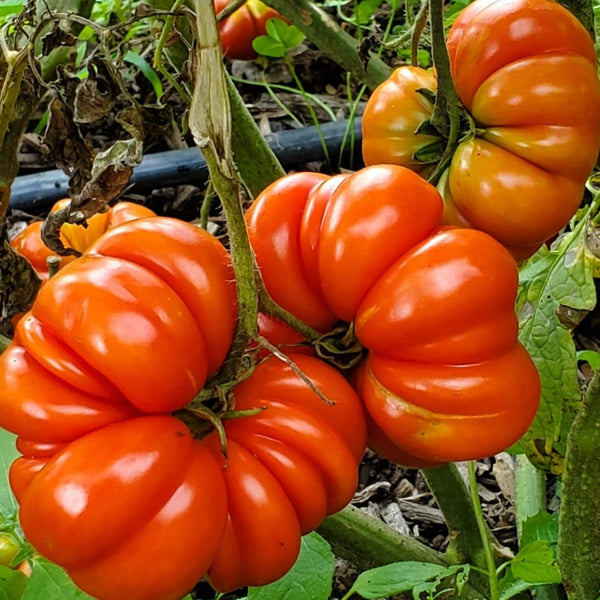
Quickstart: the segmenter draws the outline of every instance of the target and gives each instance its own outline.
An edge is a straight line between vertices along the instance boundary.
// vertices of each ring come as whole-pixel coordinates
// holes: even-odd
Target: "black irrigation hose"
[[[202,184],[208,179],[208,169],[200,152],[195,148],[147,154],[134,170],[130,181],[136,192],[185,184]],[[55,201],[67,196],[68,177],[61,170],[52,170],[17,177],[12,185],[9,207],[34,214],[49,209]],[[284,168],[289,169],[314,161],[321,161],[326,158],[317,127],[311,126],[268,134],[266,139]],[[345,120],[325,123],[320,126],[321,132],[327,147],[330,158],[336,167],[342,155],[343,164],[348,165],[348,159],[355,163],[360,161],[361,134],[360,119],[356,119],[353,133],[349,128],[349,122]],[[349,157],[351,144],[353,144],[353,156]]]

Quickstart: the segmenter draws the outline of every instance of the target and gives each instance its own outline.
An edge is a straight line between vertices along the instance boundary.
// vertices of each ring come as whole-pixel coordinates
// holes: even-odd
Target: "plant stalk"
[[[600,595],[600,532],[595,518],[600,514],[600,495],[597,490],[600,479],[600,372],[596,371],[584,394],[582,406],[575,418],[568,436],[565,458],[565,467],[563,476],[562,499],[559,522],[558,562],[563,578],[563,583],[570,600],[597,600]]]
[[[469,488],[473,507],[477,523],[485,558],[488,576],[490,595],[490,600],[499,600],[498,580],[493,552],[490,541],[489,531],[483,513],[479,496],[477,485],[475,469],[475,464],[472,460],[468,462],[469,484]]]
[[[370,516],[356,507],[349,505],[340,512],[326,518],[317,530],[330,544],[335,555],[350,561],[362,571],[396,562],[411,561],[426,562],[443,565],[454,564],[444,555],[410,537],[400,534],[379,520]],[[468,583],[464,588],[460,599],[469,600],[485,600],[485,595]]]
[[[391,68],[373,52],[366,56],[361,55],[357,40],[343,30],[336,21],[314,3],[309,0],[265,0],[265,3],[276,10],[304,33],[317,47],[340,65],[342,69],[351,73],[358,80],[373,89],[390,76]]]
[[[257,269],[245,226],[242,203],[245,192],[234,161],[231,145],[232,126],[227,84],[225,76],[214,8],[212,0],[195,0],[197,38],[196,42],[195,83],[189,119],[190,129],[198,146],[202,151],[206,160],[212,184],[221,201],[226,218],[233,268],[235,273],[238,309],[238,324],[231,354],[236,364],[251,337],[257,337],[258,294],[256,289]]]
[[[423,475],[443,514],[449,530],[451,541],[447,553],[452,556],[455,563],[468,562],[485,571],[487,570],[486,552],[479,529],[478,520],[469,491],[462,477],[454,463],[450,463],[433,469],[423,469]],[[488,530],[487,535],[492,543],[494,542],[492,534]]]
[[[432,43],[432,56],[436,71],[437,85],[436,99],[431,123],[447,140],[446,148],[429,180],[432,184],[436,184],[451,160],[457,145],[460,133],[460,119],[459,102],[452,79],[450,63],[445,41],[444,22],[444,0],[429,0],[429,8]]]

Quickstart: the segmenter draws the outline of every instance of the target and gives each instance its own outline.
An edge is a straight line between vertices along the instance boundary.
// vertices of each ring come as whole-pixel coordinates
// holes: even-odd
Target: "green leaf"
[[[20,600],[22,596],[28,581],[27,577],[21,572],[2,565],[0,565],[0,600]]]
[[[252,42],[253,49],[260,55],[275,58],[282,58],[286,53],[286,48],[280,41],[266,35],[256,36]]]
[[[530,583],[542,584],[553,583],[559,583],[563,580],[556,562],[556,552],[555,547],[545,540],[537,540],[522,547],[517,554],[510,562],[510,569],[513,575],[517,578]]]
[[[0,5],[0,17],[6,17],[6,16],[20,13],[23,10],[25,3],[23,0],[4,0]]]
[[[572,329],[582,317],[596,305],[596,295],[594,281],[594,272],[598,265],[598,261],[586,246],[586,236],[591,228],[587,212],[583,212],[573,229],[555,242],[551,249],[543,247],[520,268],[520,286],[517,303],[520,325],[520,339],[531,355],[540,373],[542,391],[540,408],[532,425],[521,441],[531,461],[540,468],[560,473],[562,469],[566,438],[576,410],[582,400],[577,375],[577,361],[575,347],[572,337]]]
[[[250,587],[248,591],[248,600],[326,600],[330,597],[334,567],[334,558],[330,546],[321,536],[314,532],[302,538],[300,555],[292,568],[284,577],[269,585],[260,587]]]
[[[6,516],[14,514],[17,509],[17,503],[10,489],[8,478],[8,473],[10,465],[18,455],[15,445],[16,436],[9,432],[0,428],[0,514]]]
[[[578,361],[583,361],[588,363],[592,369],[596,371],[596,370],[600,369],[600,353],[596,351],[592,350],[579,350],[576,355]]]
[[[163,94],[163,88],[160,80],[156,72],[146,60],[145,58],[136,52],[129,50],[123,58],[124,62],[131,64],[138,68],[150,83],[154,90],[157,100],[160,100]]]
[[[304,34],[296,26],[285,23],[282,19],[272,18],[267,21],[266,27],[267,35],[258,36],[253,40],[252,45],[254,49],[258,54],[274,58],[281,58],[286,55],[287,51],[299,45],[304,38]]]
[[[382,0],[362,0],[358,5],[356,9],[356,18],[358,22],[357,24],[367,24],[371,19],[375,13],[382,3]]]
[[[288,50],[298,46],[304,38],[304,34],[294,25],[289,25],[281,19],[275,18],[267,20],[266,27],[267,35],[278,41]]]
[[[21,600],[91,600],[93,599],[77,587],[60,567],[42,558],[34,560],[32,573],[29,579],[28,584]],[[110,577],[109,573],[106,577]]]
[[[350,597],[353,592],[368,600],[375,600],[417,588],[421,591],[429,591],[433,592],[441,580],[464,570],[466,565],[459,565],[447,567],[430,563],[407,561],[387,565],[363,572],[357,578],[346,597]]]
[[[536,541],[546,541],[553,544],[557,543],[559,534],[558,517],[558,513],[550,514],[541,509],[538,513],[527,518],[522,525],[521,544],[523,548]]]
[[[524,591],[530,589],[536,585],[516,578],[508,568],[506,572],[498,584],[499,594],[499,600],[508,600],[520,594]]]

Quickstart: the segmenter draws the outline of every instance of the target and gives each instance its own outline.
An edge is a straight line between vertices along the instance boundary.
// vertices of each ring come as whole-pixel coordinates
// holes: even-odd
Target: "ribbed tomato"
[[[517,265],[508,251],[488,234],[472,229],[442,227],[443,202],[437,190],[409,169],[395,165],[375,165],[342,177],[325,178],[311,173],[295,173],[276,181],[258,196],[247,215],[250,237],[267,290],[278,303],[308,324],[323,331],[341,321],[352,322],[357,339],[371,352],[355,381],[369,414],[370,444],[387,456],[418,467],[493,455],[517,440],[533,420],[539,401],[539,377],[531,359],[517,340],[518,326],[514,306],[518,283]]]
[[[445,222],[463,226],[467,224],[490,234],[510,248],[518,259],[527,257],[568,222],[582,201],[585,182],[596,162],[600,145],[600,88],[594,44],[587,32],[572,14],[557,2],[549,0],[476,0],[460,13],[448,34],[447,43],[453,81],[460,99],[474,121],[474,129],[460,141],[453,156],[443,189],[446,206]],[[425,136],[418,129],[432,114],[432,104],[417,89],[422,88],[434,93],[436,85],[434,74],[412,67],[401,67],[377,88],[367,104],[363,119],[363,152],[366,163],[389,162],[415,167],[424,145],[430,143],[431,128]]]

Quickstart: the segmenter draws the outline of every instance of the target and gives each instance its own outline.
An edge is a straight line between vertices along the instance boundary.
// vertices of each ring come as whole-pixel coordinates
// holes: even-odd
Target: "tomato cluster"
[[[447,41],[452,77],[457,93],[474,124],[471,132],[460,141],[441,185],[445,201],[445,222],[484,230],[510,248],[518,259],[529,256],[566,224],[582,202],[585,182],[597,160],[600,143],[600,90],[595,49],[589,34],[571,13],[558,3],[550,0],[478,0],[461,12],[449,32]],[[432,116],[433,106],[431,96],[421,91],[435,92],[436,80],[434,73],[415,67],[401,67],[375,90],[366,107],[363,119],[363,153],[366,164],[391,162],[422,170],[424,158],[439,141],[431,129],[421,126]]]
[[[360,359],[348,376],[306,350],[289,352],[289,362],[250,348],[257,361],[241,381],[229,382],[207,403],[197,398],[209,377],[220,371],[232,345],[238,314],[234,274],[228,250],[210,233],[176,219],[152,216],[144,209],[123,203],[89,220],[87,229],[65,224],[59,233],[64,244],[84,254],[63,261],[63,268],[44,283],[33,306],[16,324],[13,343],[0,356],[0,425],[16,434],[20,457],[12,463],[8,478],[19,504],[22,529],[37,551],[64,568],[82,589],[102,600],[179,600],[204,576],[219,592],[269,583],[289,571],[299,552],[300,538],[350,501],[357,486],[357,469],[367,445],[403,465],[423,467],[493,455],[517,441],[530,425],[538,406],[541,385],[534,363],[519,342],[514,306],[519,279],[514,255],[526,255],[561,227],[577,206],[600,143],[600,94],[590,42],[575,19],[549,0],[475,0],[456,21],[447,41],[456,89],[477,127],[457,148],[441,192],[423,178],[424,157],[440,140],[421,124],[431,116],[435,75],[422,69],[401,67],[373,94],[364,117],[364,155],[370,166],[351,174],[292,173],[272,183],[255,199],[246,216],[248,234],[267,291],[279,305],[323,335],[342,325],[356,336]],[[43,276],[47,257],[36,225],[13,242]],[[266,315],[258,315],[260,331],[275,343],[298,343],[302,336]],[[223,46],[232,58],[237,50],[221,23]],[[261,33],[255,21],[244,30],[250,39]],[[258,2],[251,0],[242,8],[252,14]]]
[[[298,555],[301,535],[316,528],[327,514],[340,510],[351,498],[357,486],[357,469],[366,445],[366,426],[362,406],[352,386],[332,367],[311,356],[292,356],[292,360],[311,382],[311,388],[287,364],[276,359],[265,359],[233,392],[233,409],[245,416],[225,420],[226,456],[217,433],[208,427],[191,428],[170,413],[186,407],[202,389],[207,377],[221,366],[231,343],[237,316],[233,270],[227,250],[212,235],[183,221],[161,217],[136,219],[106,231],[82,256],[64,267],[45,283],[31,309],[17,324],[13,342],[0,358],[0,425],[18,435],[17,447],[22,455],[10,466],[10,484],[20,504],[20,520],[26,536],[41,554],[63,567],[82,589],[103,600],[178,600],[205,575],[218,591],[269,583],[289,570]]]
[[[370,353],[356,375],[356,385],[370,417],[370,446],[403,463],[421,466],[494,455],[519,439],[531,423],[539,402],[539,377],[530,357],[517,340],[518,325],[514,307],[518,283],[517,265],[508,251],[488,234],[472,229],[442,227],[443,201],[436,189],[412,171],[398,165],[375,165],[350,174],[328,177],[313,173],[293,173],[273,183],[258,196],[247,215],[249,234],[266,287],[275,301],[315,329],[327,331],[339,321],[352,322],[357,338]]]

